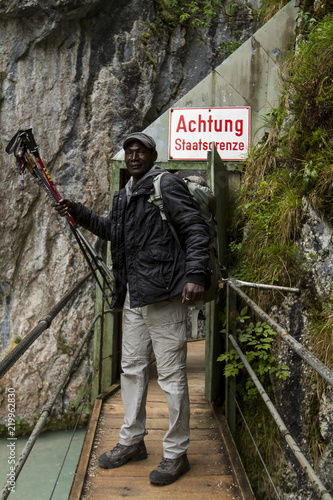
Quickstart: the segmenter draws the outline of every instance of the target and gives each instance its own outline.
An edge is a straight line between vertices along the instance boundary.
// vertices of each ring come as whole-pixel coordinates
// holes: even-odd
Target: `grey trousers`
[[[185,453],[189,445],[189,401],[186,370],[186,326],[187,304],[182,304],[180,297],[167,301],[149,305],[139,308],[129,309],[129,297],[127,293],[123,311],[122,367],[121,382],[122,398],[125,412],[124,423],[120,431],[120,444],[129,445],[139,442],[146,435],[146,403],[149,373],[149,365],[153,348],[156,359],[159,384],[166,396],[169,413],[169,428],[163,439],[164,457],[174,459]]]

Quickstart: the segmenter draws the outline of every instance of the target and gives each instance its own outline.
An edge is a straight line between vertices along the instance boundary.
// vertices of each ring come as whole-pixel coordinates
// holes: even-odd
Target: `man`
[[[123,145],[127,169],[131,177],[125,188],[114,194],[112,212],[104,219],[81,204],[64,199],[56,205],[56,209],[62,217],[69,211],[78,224],[104,239],[111,240],[111,247],[115,285],[113,305],[123,307],[123,328],[121,390],[125,413],[124,423],[120,431],[119,443],[112,449],[99,457],[99,465],[104,468],[120,467],[130,460],[135,461],[145,459],[147,455],[144,439],[146,433],[146,401],[148,381],[148,371],[152,348],[156,358],[159,384],[166,394],[169,412],[169,429],[163,440],[163,459],[159,466],[151,472],[149,478],[152,483],[163,485],[172,483],[190,469],[186,452],[189,445],[189,403],[186,370],[186,325],[187,303],[201,300],[205,287],[209,287],[209,233],[197,203],[189,193],[183,180],[170,173],[163,174],[161,181],[161,186],[165,215],[177,231],[179,242],[175,239],[166,220],[162,220],[159,208],[148,200],[154,191],[153,178],[162,171],[154,164],[157,158],[156,145],[153,138],[143,133],[133,133],[126,138]]]

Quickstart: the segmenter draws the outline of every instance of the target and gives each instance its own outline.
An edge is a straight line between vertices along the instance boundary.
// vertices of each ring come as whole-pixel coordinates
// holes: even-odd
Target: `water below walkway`
[[[69,444],[72,436],[72,430],[68,431],[61,431],[45,432],[39,436],[16,482],[15,493],[11,493],[8,498],[18,500],[50,500],[52,492]],[[67,499],[71,486],[74,473],[76,468],[85,434],[85,429],[78,429],[75,433],[69,450],[57,485],[51,500],[63,500]],[[5,438],[0,438],[0,490],[6,481],[10,465],[8,464],[9,456],[8,440]],[[17,459],[28,439],[28,435],[17,439],[15,448],[16,458]]]

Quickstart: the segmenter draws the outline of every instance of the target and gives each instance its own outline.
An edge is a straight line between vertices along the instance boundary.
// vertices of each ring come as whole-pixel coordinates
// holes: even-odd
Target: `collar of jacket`
[[[165,170],[161,168],[156,165],[154,165],[137,183],[132,191],[133,180],[132,176],[125,186],[127,201],[129,201],[132,195],[137,195],[140,191],[140,194],[151,194],[154,189],[152,183],[153,178],[157,175],[165,171]]]

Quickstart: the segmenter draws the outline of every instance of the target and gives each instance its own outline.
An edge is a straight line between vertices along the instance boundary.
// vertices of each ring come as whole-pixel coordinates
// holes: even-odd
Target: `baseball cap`
[[[144,133],[140,132],[135,132],[128,135],[123,144],[123,148],[125,149],[126,145],[130,142],[136,140],[140,141],[142,143],[148,148],[152,150],[156,150],[156,144],[153,138],[150,136]]]

